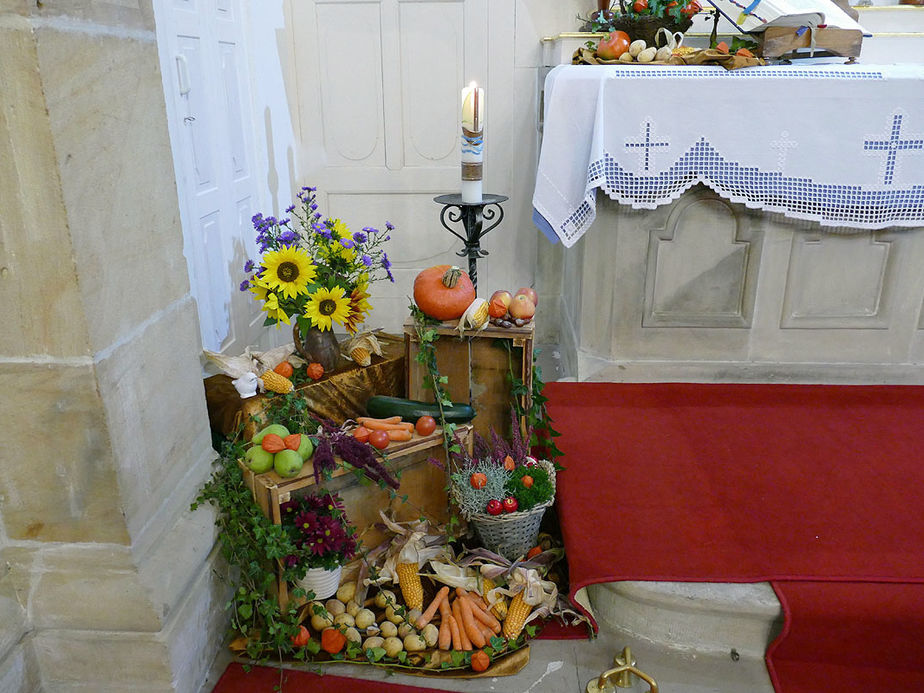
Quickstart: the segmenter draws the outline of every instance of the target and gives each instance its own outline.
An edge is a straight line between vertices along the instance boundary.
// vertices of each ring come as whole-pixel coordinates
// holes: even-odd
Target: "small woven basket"
[[[660,28],[665,28],[672,34],[678,32],[685,33],[692,25],[692,19],[686,18],[678,21],[671,17],[657,17],[650,15],[631,16],[627,15],[619,15],[612,20],[613,29],[624,31],[632,41],[640,39],[645,40],[648,46],[655,46],[655,36]]]
[[[474,514],[469,519],[485,548],[512,560],[522,557],[537,543],[540,525],[546,509],[554,503],[556,483],[556,474],[554,466],[548,460],[538,460],[537,464],[541,466],[547,471],[553,490],[552,499],[529,510],[495,516],[487,514]]]

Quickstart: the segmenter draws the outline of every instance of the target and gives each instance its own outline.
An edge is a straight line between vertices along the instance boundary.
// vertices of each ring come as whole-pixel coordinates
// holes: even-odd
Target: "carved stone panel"
[[[749,327],[752,319],[761,243],[759,231],[751,228],[752,221],[746,216],[739,216],[732,205],[716,196],[688,196],[675,204],[663,228],[650,231],[645,293],[644,327],[695,327],[736,328]]]
[[[898,268],[892,250],[892,239],[885,235],[869,233],[863,237],[826,234],[798,234],[793,236],[783,309],[781,329],[820,329],[824,328],[883,329],[889,327],[891,320],[891,298]]]

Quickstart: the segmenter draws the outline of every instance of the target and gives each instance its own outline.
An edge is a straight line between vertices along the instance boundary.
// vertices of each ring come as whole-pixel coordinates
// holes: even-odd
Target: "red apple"
[[[489,315],[493,318],[503,318],[507,313],[508,308],[512,298],[510,292],[503,290],[498,290],[493,293],[489,300]]]
[[[508,310],[511,316],[516,319],[530,320],[534,315],[536,310],[535,304],[524,294],[517,294],[513,299]]]
[[[511,496],[504,499],[502,505],[503,511],[507,513],[511,513],[516,511],[518,507],[518,503],[515,497]]]
[[[523,287],[518,289],[514,295],[526,295],[530,299],[534,306],[538,306],[538,296],[536,292],[533,288],[529,287]]]
[[[491,515],[499,515],[504,511],[503,505],[500,500],[493,499],[488,501],[486,508],[487,512]]]

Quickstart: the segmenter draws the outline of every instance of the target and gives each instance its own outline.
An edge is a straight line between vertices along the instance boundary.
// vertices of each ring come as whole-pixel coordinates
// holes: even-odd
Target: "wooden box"
[[[759,40],[759,55],[765,58],[778,58],[796,51],[801,55],[808,56],[813,32],[806,30],[799,34],[799,27],[772,26],[761,32]],[[861,31],[843,29],[832,27],[814,29],[815,47],[816,55],[830,55],[859,58],[863,36]]]
[[[436,342],[437,366],[440,374],[448,378],[447,390],[452,401],[470,403],[477,413],[473,421],[477,434],[489,438],[492,428],[505,437],[509,435],[512,403],[511,384],[508,374],[512,368],[513,374],[525,384],[527,394],[532,392],[532,371],[534,336],[534,321],[523,327],[506,329],[490,325],[482,331],[464,333],[460,339],[456,320],[442,324],[437,330],[439,337]],[[431,402],[435,400],[432,390],[424,387],[426,368],[415,360],[419,348],[414,322],[410,320],[404,325],[407,372],[407,398]],[[529,404],[529,395],[520,398],[524,408]],[[511,347],[509,356],[504,341]]]
[[[405,393],[405,352],[402,336],[378,333],[383,352],[383,357],[374,356],[371,364],[365,368],[344,359],[341,366],[318,381],[299,386],[296,392],[308,402],[308,408],[315,416],[330,419],[338,423],[365,413],[365,403],[369,397],[376,394],[403,397]],[[223,374],[205,379],[206,395],[211,427],[223,435],[231,434],[243,421],[245,440],[249,440],[258,429],[252,417],[262,418],[267,402],[266,396],[259,395],[242,400],[231,383],[231,378]]]
[[[411,441],[390,444],[385,451],[388,458],[386,465],[400,473],[400,487],[395,498],[376,484],[362,482],[353,474],[338,466],[331,479],[321,481],[321,487],[331,492],[338,492],[343,499],[347,516],[357,530],[357,535],[365,548],[370,549],[380,544],[384,536],[374,525],[380,521],[379,511],[391,509],[396,520],[407,521],[423,516],[435,523],[444,523],[449,520],[448,481],[447,472],[427,460],[433,456],[447,467],[441,429],[428,436],[419,436],[415,433]],[[281,477],[273,471],[256,475],[240,462],[245,480],[260,508],[276,524],[281,524],[281,505],[301,493],[309,493],[318,489],[314,477],[313,465],[309,459],[297,476],[290,478]],[[472,440],[472,426],[466,425],[457,429],[465,445],[471,450]],[[279,578],[277,585],[280,605],[288,602],[288,586]]]

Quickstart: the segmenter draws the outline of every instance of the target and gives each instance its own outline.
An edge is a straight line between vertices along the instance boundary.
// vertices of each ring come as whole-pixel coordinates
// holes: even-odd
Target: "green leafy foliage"
[[[512,471],[505,487],[506,495],[513,495],[517,500],[519,511],[526,511],[551,499],[555,493],[548,474],[544,468],[538,465],[531,466],[533,467],[519,466]],[[522,483],[523,476],[530,476],[533,480],[532,487],[527,487]]]
[[[550,460],[558,471],[564,469],[556,460],[563,455],[553,440],[562,434],[552,427],[552,421],[547,410],[548,399],[543,393],[545,385],[537,358],[542,350],[536,348],[533,353],[532,374],[532,388],[528,388],[516,372],[513,365],[513,347],[508,340],[499,340],[508,351],[508,379],[511,385],[511,393],[516,414],[520,417],[525,417],[527,428],[531,433],[528,443],[537,458]],[[525,398],[526,406],[522,405]]]

